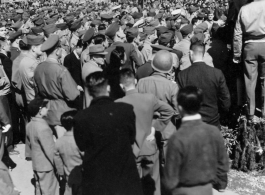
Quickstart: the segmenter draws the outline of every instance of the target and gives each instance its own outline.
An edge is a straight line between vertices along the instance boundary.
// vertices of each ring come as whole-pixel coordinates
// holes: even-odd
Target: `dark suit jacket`
[[[77,85],[82,86],[82,77],[81,75],[82,69],[80,60],[76,58],[75,54],[72,52],[66,56],[64,60],[64,65],[68,70],[75,81]]]
[[[139,175],[137,171],[135,159],[132,150],[132,145],[135,139],[135,116],[131,105],[123,103],[114,103],[113,100],[108,97],[99,97],[92,100],[90,107],[79,112],[75,117],[74,135],[76,143],[80,150],[85,152],[83,160],[83,167],[84,171],[83,178],[83,191],[91,195],[124,195],[142,195],[142,192]]]
[[[225,78],[221,70],[211,67],[207,65],[203,62],[196,62],[186,69],[180,72],[178,76],[178,82],[181,88],[186,86],[191,85],[195,86],[203,90],[203,100],[200,112],[202,118],[206,123],[211,124],[217,126],[219,125],[219,119],[218,104],[219,102],[224,111],[228,111],[231,104],[230,99],[230,94],[226,82]]]
[[[178,188],[183,187],[193,187],[213,183],[216,189],[225,189],[227,185],[227,174],[229,170],[228,157],[222,136],[218,128],[207,124],[198,119],[199,120],[182,121],[181,126],[177,132],[173,134],[168,143],[168,148],[167,152],[165,169],[164,170],[165,186],[169,189],[173,191]],[[197,193],[191,193],[198,195],[205,195],[205,193],[200,193],[198,190]],[[185,194],[192,194],[190,193],[182,193]]]
[[[122,98],[117,100],[117,102],[122,102],[130,104],[134,107],[134,111],[136,116],[136,137],[134,147],[134,153],[136,157],[143,155],[151,155],[155,154],[156,150],[156,146],[146,141],[146,137],[151,133],[151,128],[152,126],[158,131],[163,131],[169,122],[174,113],[174,109],[166,103],[159,100],[152,94],[144,93],[146,94],[137,93],[139,92],[135,89],[126,92],[126,96]],[[155,112],[160,113],[160,118],[152,125],[153,117]]]
[[[0,53],[0,58],[5,72],[9,80],[11,81],[12,71],[12,63],[11,59],[4,54],[2,53]]]
[[[115,42],[107,49],[105,50],[109,53],[106,56],[106,60],[107,64],[110,64],[110,58],[111,52],[117,47],[115,46],[120,46],[124,47],[125,52],[127,57],[127,59],[125,63],[124,68],[129,68],[133,70],[134,70],[132,61],[133,63],[134,61],[137,67],[138,67],[142,65],[142,61],[141,60],[138,56],[135,50],[133,45],[130,43]]]

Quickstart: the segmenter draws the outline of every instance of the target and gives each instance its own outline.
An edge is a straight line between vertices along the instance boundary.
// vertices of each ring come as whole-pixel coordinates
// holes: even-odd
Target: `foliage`
[[[232,154],[232,150],[233,148],[237,143],[237,130],[229,129],[229,128],[225,126],[221,126],[221,132],[223,136],[225,145],[227,150],[228,155]]]

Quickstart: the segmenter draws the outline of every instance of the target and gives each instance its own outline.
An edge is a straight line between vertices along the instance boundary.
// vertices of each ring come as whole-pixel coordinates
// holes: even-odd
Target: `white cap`
[[[176,15],[181,14],[181,9],[176,9],[178,10],[173,10],[171,13],[172,16]]]
[[[145,23],[145,20],[143,19],[141,19],[137,21],[133,26],[134,27],[139,27],[137,26],[141,25]]]
[[[115,6],[110,9],[115,10],[121,8],[121,5],[117,6]]]

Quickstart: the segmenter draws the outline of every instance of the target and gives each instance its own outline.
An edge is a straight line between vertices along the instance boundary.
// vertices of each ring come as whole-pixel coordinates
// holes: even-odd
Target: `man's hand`
[[[234,55],[233,60],[233,62],[237,64],[241,62],[241,57],[235,57]]]
[[[5,125],[7,126],[2,127],[3,129],[2,133],[4,133],[8,132],[11,127],[11,125],[9,124]]]
[[[155,131],[154,127],[151,128],[151,132],[146,138],[146,140],[150,142],[154,140],[155,138]]]
[[[82,87],[78,85],[77,88],[78,90],[83,92],[83,88]]]

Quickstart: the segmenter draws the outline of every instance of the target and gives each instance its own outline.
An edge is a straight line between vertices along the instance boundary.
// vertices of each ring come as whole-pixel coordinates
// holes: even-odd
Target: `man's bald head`
[[[161,50],[156,53],[152,62],[152,68],[156,71],[164,73],[169,73],[172,68],[173,58],[172,60],[172,55],[169,51],[163,50]]]

